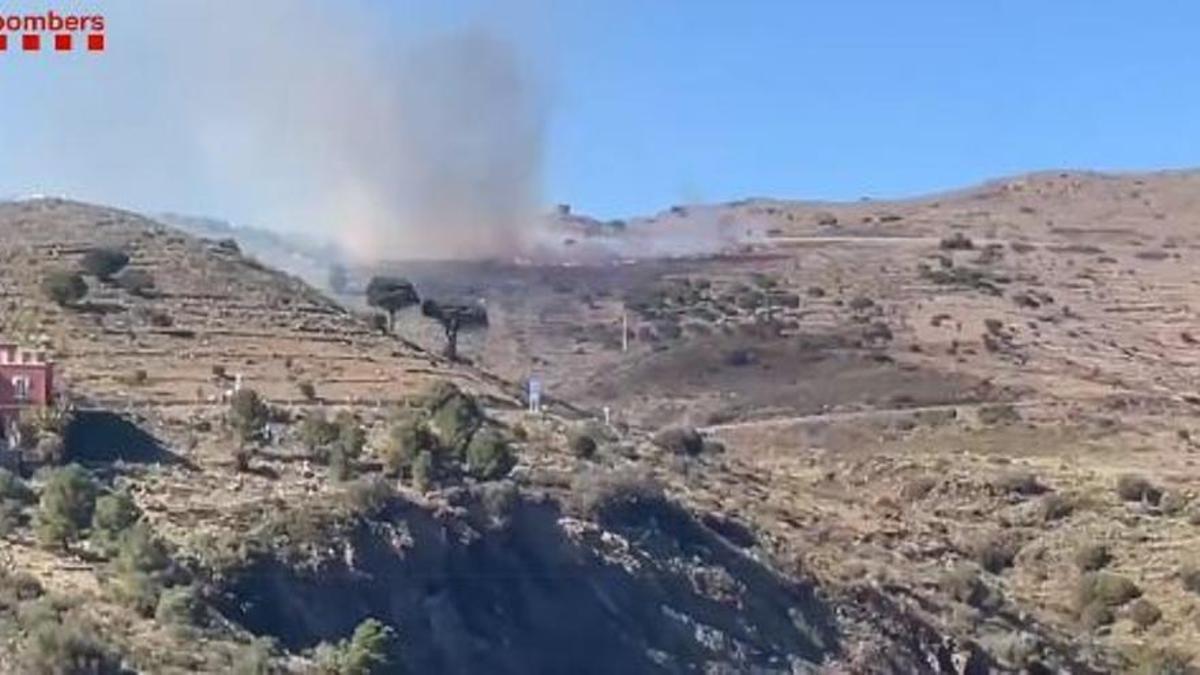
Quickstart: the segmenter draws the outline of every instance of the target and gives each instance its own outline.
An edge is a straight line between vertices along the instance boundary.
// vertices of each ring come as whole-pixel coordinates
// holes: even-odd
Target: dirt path
[[[782,427],[793,425],[900,417],[917,413],[954,411],[958,413],[968,410],[978,410],[985,407],[1006,405],[1018,409],[1077,403],[1096,403],[1105,397],[1080,397],[1078,398],[1048,398],[1013,401],[998,400],[969,403],[957,403],[897,408],[887,408],[823,413],[752,420],[714,425],[699,428],[700,432],[710,433],[752,428]]]

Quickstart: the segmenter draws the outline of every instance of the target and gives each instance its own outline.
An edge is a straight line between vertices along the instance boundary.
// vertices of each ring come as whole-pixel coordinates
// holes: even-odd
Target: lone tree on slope
[[[445,356],[452,360],[457,360],[457,343],[460,330],[467,329],[487,328],[488,324],[488,317],[486,309],[482,305],[474,304],[450,303],[438,302],[429,298],[422,303],[422,315],[440,322],[446,338]]]
[[[367,301],[370,306],[379,308],[388,314],[388,328],[390,332],[394,332],[395,314],[399,311],[419,303],[420,299],[413,284],[406,279],[396,277],[376,276],[371,278],[366,290]]]
[[[49,273],[42,281],[43,292],[54,302],[61,307],[69,307],[83,298],[88,293],[88,287],[81,275],[77,273],[59,270]]]
[[[98,248],[88,251],[82,258],[80,264],[82,270],[87,274],[94,276],[102,281],[108,281],[116,274],[126,267],[130,261],[129,255],[119,250],[110,248]]]

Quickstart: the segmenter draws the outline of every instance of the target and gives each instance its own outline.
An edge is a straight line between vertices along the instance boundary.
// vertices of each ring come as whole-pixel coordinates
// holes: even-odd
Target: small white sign
[[[541,379],[535,376],[528,379],[528,394],[529,408],[530,412],[539,412],[541,407],[540,403],[542,392],[542,384]]]

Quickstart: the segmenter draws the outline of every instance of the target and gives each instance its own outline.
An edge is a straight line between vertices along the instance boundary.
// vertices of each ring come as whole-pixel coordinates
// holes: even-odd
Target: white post
[[[628,313],[623,311],[622,320],[622,352],[628,352],[628,337],[629,333],[628,324]]]

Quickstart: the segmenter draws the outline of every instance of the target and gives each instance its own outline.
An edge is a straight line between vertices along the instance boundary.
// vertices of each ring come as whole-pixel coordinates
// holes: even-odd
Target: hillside
[[[0,476],[4,548],[0,558],[0,672],[361,672],[361,659],[384,659],[384,672],[679,672],[701,670],[796,672],[833,667],[946,672],[958,658],[991,659],[971,640],[951,636],[880,589],[821,587],[766,534],[749,529],[743,514],[709,509],[711,499],[744,479],[717,454],[700,456],[688,435],[654,441],[642,430],[605,427],[554,407],[547,415],[526,416],[506,381],[387,336],[298,281],[264,267],[227,242],[195,239],[132,213],[56,200],[0,204],[0,287],[5,305],[0,334],[43,346],[53,355],[74,410],[68,427],[33,419],[37,457],[59,437],[69,468]],[[128,266],[108,279],[86,274],[87,293],[78,300],[52,303],[42,286],[54,273],[80,269],[88,252],[102,248],[128,253]],[[238,406],[223,399],[238,381],[262,401]],[[1049,663],[1069,659],[1051,644]]]
[[[379,270],[407,275],[426,297],[483,297],[491,325],[463,343],[470,365],[440,359],[438,330],[414,312],[402,313],[397,339],[299,281],[265,267],[228,242],[197,239],[134,214],[55,200],[0,204],[0,334],[48,346],[78,407],[66,451],[104,491],[128,492],[171,558],[149,593],[174,599],[185,588],[199,600],[192,620],[133,601],[147,592],[93,530],[63,552],[42,545],[38,504],[19,506],[4,551],[5,594],[0,595],[0,670],[26,671],[50,604],[57,626],[85,626],[140,672],[313,672],[369,616],[399,632],[400,662],[412,672],[1172,672],[1197,655],[1196,494],[1197,338],[1194,283],[1198,174],[1119,176],[1056,173],[1027,176],[925,199],[837,205],[758,200],[719,206],[687,206],[615,228],[576,217],[561,250],[572,251],[589,229],[607,228],[574,263],[403,263],[351,271],[353,289]],[[97,246],[129,252],[129,267],[108,282],[88,276],[89,293],[71,306],[55,306],[39,286],[51,271],[73,269]],[[269,406],[270,437],[239,442],[235,412],[222,396],[238,378]],[[361,457],[333,461],[342,440],[313,442],[309,432],[318,411],[367,435]],[[610,259],[621,247],[667,253],[692,228],[717,237],[709,253],[622,261]],[[524,413],[516,382],[540,375],[557,403],[545,416]],[[483,475],[474,461],[497,442],[513,448],[515,462]],[[155,288],[134,293],[122,279],[131,269],[152,275]],[[415,444],[439,459],[433,474],[401,451]],[[621,315],[630,319],[629,351],[621,351]],[[50,480],[42,473],[28,482],[45,497]]]
[[[692,475],[690,496],[718,512],[737,513],[830,586],[866,579],[882,587],[901,588],[958,634],[979,638],[1006,611],[1075,637],[1074,654],[1110,650],[1137,662],[1165,653],[1195,657],[1197,600],[1190,581],[1197,536],[1196,408],[1200,355],[1197,280],[1200,172],[1135,175],[1054,172],[1021,176],[927,198],[835,204],[756,199],[725,205],[680,207],[582,238],[575,224],[565,230],[563,251],[586,250],[572,265],[395,263],[386,267],[440,293],[483,296],[494,321],[467,352],[480,366],[516,380],[536,372],[551,392],[636,427],[684,423],[704,428],[727,443],[721,472]],[[1106,572],[1134,582],[1142,598],[1100,611],[1085,599],[1094,574],[1077,566],[1076,555],[1102,546],[1113,559]],[[1006,601],[1001,610],[955,599],[951,576],[970,572]],[[686,246],[673,258],[638,258],[644,239],[659,237],[659,251],[693,231],[715,246],[702,256]],[[437,340],[412,323],[403,334],[433,347]],[[621,316],[630,320],[630,351],[621,351]],[[1017,659],[1038,649],[1011,646]]]

